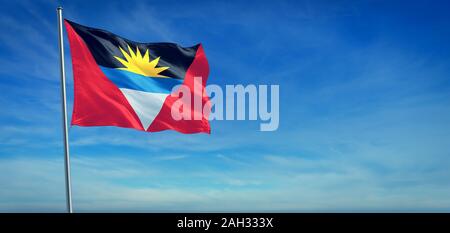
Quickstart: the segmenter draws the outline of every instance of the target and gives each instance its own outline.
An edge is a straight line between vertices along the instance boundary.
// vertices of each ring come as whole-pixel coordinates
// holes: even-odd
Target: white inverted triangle
[[[145,130],[148,128],[155,118],[160,111],[165,100],[168,94],[146,92],[128,89],[124,88],[120,88],[120,89],[139,118]]]

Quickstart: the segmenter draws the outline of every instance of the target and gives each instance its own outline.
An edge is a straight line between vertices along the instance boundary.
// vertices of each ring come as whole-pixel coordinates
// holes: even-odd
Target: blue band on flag
[[[133,73],[128,71],[111,68],[102,67],[100,66],[101,69],[106,76],[116,85],[120,88],[124,88],[141,91],[155,93],[159,93],[170,94],[174,86],[178,85],[183,83],[183,80],[176,79],[170,78],[157,78],[149,77]]]

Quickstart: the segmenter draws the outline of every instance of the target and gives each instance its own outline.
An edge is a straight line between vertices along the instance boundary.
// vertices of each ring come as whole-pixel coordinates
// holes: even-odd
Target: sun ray
[[[154,69],[158,71],[158,73],[159,73],[163,71],[168,69],[170,67],[158,67],[160,68],[156,68]]]
[[[157,63],[158,64],[160,57],[157,57],[157,58],[153,60],[148,64],[154,67],[156,67]]]
[[[136,47],[136,53],[137,57],[136,55],[137,58],[142,60],[142,56],[140,51],[137,45]]]
[[[125,50],[120,47],[119,48],[121,52],[124,56],[127,61],[133,60],[132,59],[127,52],[123,51]]]
[[[128,51],[130,54],[132,59],[135,59],[136,57],[136,55],[129,45],[127,45],[128,49]]]
[[[145,62],[149,62],[149,54],[148,49],[147,49],[144,55],[143,59]]]
[[[128,62],[116,56],[113,56],[121,63],[123,64],[121,65],[128,66]]]

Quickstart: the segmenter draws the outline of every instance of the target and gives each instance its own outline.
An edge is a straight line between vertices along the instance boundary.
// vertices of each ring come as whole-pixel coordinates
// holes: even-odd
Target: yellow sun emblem
[[[138,47],[136,47],[136,53],[131,49],[129,45],[127,45],[128,47],[129,54],[120,47],[119,48],[126,60],[116,56],[114,56],[121,64],[125,66],[125,67],[119,69],[146,76],[151,77],[165,78],[169,78],[169,77],[159,74],[163,71],[169,69],[169,67],[157,67],[160,57],[155,58],[154,60],[150,60],[148,48],[145,52],[144,56],[142,56],[140,51]]]

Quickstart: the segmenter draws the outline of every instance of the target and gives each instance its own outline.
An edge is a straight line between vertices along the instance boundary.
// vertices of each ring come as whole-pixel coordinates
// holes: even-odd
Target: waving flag
[[[181,84],[185,85],[192,93],[191,97],[194,98],[194,77],[201,77],[202,94],[201,98],[202,106],[208,106],[209,100],[205,94],[205,87],[209,71],[208,63],[201,44],[190,47],[182,47],[173,43],[139,43],[121,37],[107,31],[88,27],[66,20],[65,24],[69,39],[72,58],[74,81],[74,105],[71,124],[82,126],[114,126],[130,128],[151,132],[155,132],[170,129],[185,133],[197,133],[201,132],[210,133],[210,127],[207,114],[201,113],[201,119],[196,118],[176,120],[171,115],[171,107],[180,97],[171,94],[173,88]],[[192,109],[183,109],[183,111],[188,110],[193,114],[199,114],[192,103]]]

